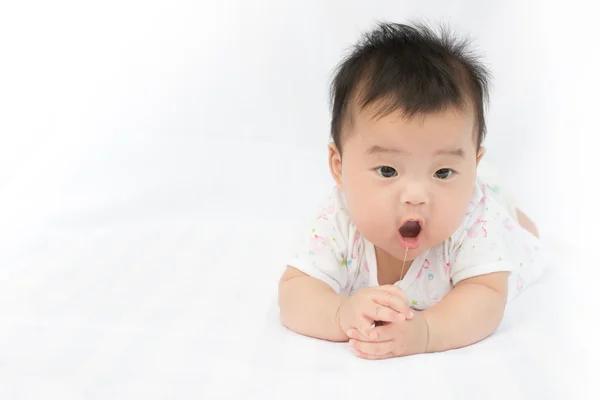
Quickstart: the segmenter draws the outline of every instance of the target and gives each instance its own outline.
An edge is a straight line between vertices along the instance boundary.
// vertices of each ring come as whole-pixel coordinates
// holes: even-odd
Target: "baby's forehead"
[[[476,147],[478,135],[477,121],[473,107],[448,107],[439,111],[433,112],[409,114],[400,109],[394,110],[389,110],[373,107],[362,109],[356,109],[348,115],[348,120],[343,124],[342,135],[343,141],[357,135],[361,142],[369,143],[383,138],[393,141],[396,136],[400,141],[404,135],[434,136],[441,139],[470,141]]]

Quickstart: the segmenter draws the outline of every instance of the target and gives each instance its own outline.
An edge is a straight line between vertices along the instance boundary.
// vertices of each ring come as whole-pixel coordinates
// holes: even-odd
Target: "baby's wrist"
[[[348,296],[338,295],[338,302],[335,317],[335,322],[338,329],[342,337],[349,339],[347,332],[349,328],[344,326],[344,322],[342,320],[343,308],[348,298]]]
[[[435,343],[435,333],[432,329],[433,325],[432,320],[432,315],[426,311],[420,313],[423,319],[424,331],[423,335],[424,337],[425,349],[424,353],[430,353],[438,351],[437,348],[438,344]]]
[[[426,336],[425,347],[423,353],[428,353],[429,351],[430,331],[429,324],[425,315],[422,316],[422,317],[424,325],[425,325],[426,332]]]

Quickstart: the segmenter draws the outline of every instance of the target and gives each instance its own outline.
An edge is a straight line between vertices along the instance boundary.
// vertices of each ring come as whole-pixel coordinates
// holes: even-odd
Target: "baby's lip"
[[[404,219],[400,225],[401,226],[405,224],[407,222],[418,222],[420,226],[423,226],[424,221],[420,218],[415,217],[413,218],[408,218]]]
[[[403,236],[399,234],[398,237],[398,241],[402,248],[406,249],[411,250],[418,248],[420,244],[421,238],[419,234],[415,237],[403,237]]]

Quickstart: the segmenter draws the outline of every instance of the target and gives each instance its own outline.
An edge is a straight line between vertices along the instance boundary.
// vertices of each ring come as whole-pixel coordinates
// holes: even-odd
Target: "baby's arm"
[[[328,285],[324,282],[309,276],[293,267],[288,267],[281,278],[279,285],[279,295],[280,317],[282,324],[296,332],[309,336],[339,342],[348,340],[347,335],[342,331],[338,322],[338,310],[345,296],[339,295]]]
[[[429,342],[427,348],[427,352],[435,352],[458,348],[470,345],[482,340],[494,332],[503,318],[508,290],[508,272],[496,272],[462,280],[443,298],[435,305],[421,313],[427,322],[429,329]]]
[[[332,341],[345,341],[349,339],[346,333],[355,328],[364,335],[373,339],[377,338],[374,322],[394,322],[413,319],[414,314],[408,306],[408,300],[402,290],[395,286],[391,285],[363,288],[351,296],[338,295],[330,286],[318,279],[307,275],[295,268],[288,266],[280,282],[279,294],[280,316],[282,323],[290,329],[299,333],[309,336]]]
[[[514,233],[511,224],[504,224],[506,214],[493,201],[482,205],[480,220],[486,221],[486,231],[472,238],[467,237],[462,245],[457,260],[453,263],[452,272],[453,289],[436,304],[422,313],[429,325],[430,331],[430,342],[427,351],[441,351],[466,346],[484,339],[495,331],[503,317],[508,294],[508,286],[509,270],[521,260],[513,260],[514,249],[510,245]],[[534,235],[539,236],[535,225],[522,211],[517,210],[518,223]],[[521,239],[517,239],[518,247],[521,247]]]

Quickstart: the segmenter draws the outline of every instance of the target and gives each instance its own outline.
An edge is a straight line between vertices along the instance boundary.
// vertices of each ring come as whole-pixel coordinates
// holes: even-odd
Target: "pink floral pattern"
[[[325,250],[326,246],[326,244],[325,239],[321,236],[314,234],[312,240],[311,238],[310,246],[310,250],[314,253],[318,254]]]
[[[476,238],[482,234],[484,238],[487,237],[487,231],[485,227],[486,223],[487,225],[487,220],[477,219],[475,223],[469,228],[467,232],[467,236],[470,238]]]
[[[417,279],[421,277],[425,270],[430,268],[430,261],[426,258],[423,263],[416,277]]]

